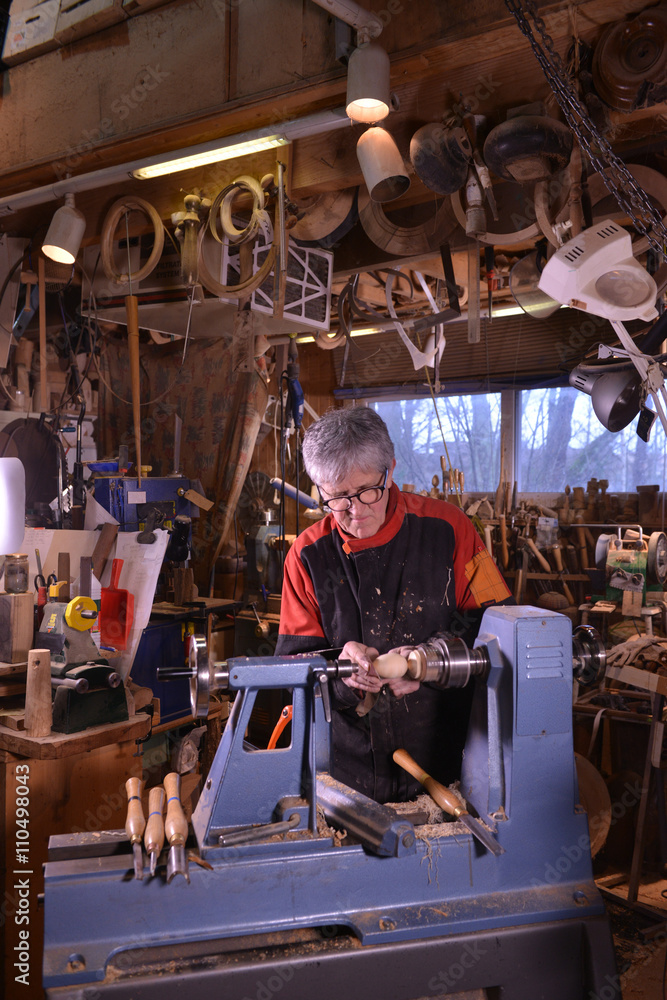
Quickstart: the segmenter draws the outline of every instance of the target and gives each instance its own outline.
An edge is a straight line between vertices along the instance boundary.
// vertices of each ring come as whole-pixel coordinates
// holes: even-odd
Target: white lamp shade
[[[21,546],[25,531],[25,472],[23,464],[17,457],[1,457],[0,462],[0,553],[6,554],[14,552]]]
[[[399,197],[409,189],[410,181],[403,159],[391,135],[382,127],[371,127],[362,134],[357,144],[357,156],[371,199],[379,203],[387,202]]]
[[[594,315],[617,321],[640,319],[648,321],[658,316],[655,306],[657,288],[654,280],[632,255],[632,242],[629,233],[612,220],[606,220],[581,233],[565,244],[552,256],[543,269],[538,288],[558,302],[587,311]]]
[[[346,114],[354,121],[370,124],[383,120],[389,114],[390,104],[390,65],[389,56],[379,43],[371,41],[354,50],[348,61]]]
[[[85,230],[86,223],[84,215],[72,205],[66,204],[58,209],[54,214],[42,247],[43,253],[48,257],[60,263],[73,264],[81,244]]]

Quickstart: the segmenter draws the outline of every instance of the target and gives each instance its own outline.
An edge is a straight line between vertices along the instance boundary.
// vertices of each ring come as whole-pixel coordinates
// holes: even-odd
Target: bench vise
[[[52,713],[52,728],[54,732],[73,733],[94,726],[123,721],[129,718],[125,688],[121,676],[101,653],[90,632],[97,617],[97,606],[91,598],[80,596],[66,602],[53,600],[46,603],[40,627],[35,638],[36,648],[50,649],[53,694]]]
[[[44,985],[49,999],[181,1000],[184,992],[201,1000],[247,1000],[280,992],[291,1000],[386,997],[399,1000],[456,995],[457,1000],[589,1000],[590,996],[621,997],[609,925],[592,873],[587,818],[579,803],[572,738],[572,674],[602,667],[605,650],[591,629],[574,635],[567,616],[529,607],[497,607],[486,610],[473,651],[456,638],[420,647],[429,677],[445,686],[476,685],[459,789],[472,813],[491,830],[505,851],[495,856],[459,821],[420,827],[388,806],[377,804],[331,778],[328,684],[355,667],[317,655],[211,661],[202,642],[192,644],[190,668],[194,715],[205,711],[209,694],[218,687],[236,692],[233,708],[192,818],[190,880],[166,880],[163,867],[149,880],[128,879],[133,854],[122,833],[52,837],[45,873]],[[292,691],[292,733],[289,747],[260,750],[246,744],[244,734],[256,693],[268,686]],[[336,835],[332,826],[344,827],[348,836]]]

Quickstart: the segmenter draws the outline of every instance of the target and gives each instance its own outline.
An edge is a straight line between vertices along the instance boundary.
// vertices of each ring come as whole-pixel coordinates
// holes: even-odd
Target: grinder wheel
[[[667,577],[667,537],[664,532],[658,531],[651,533],[648,543],[647,574],[656,582],[663,586]]]

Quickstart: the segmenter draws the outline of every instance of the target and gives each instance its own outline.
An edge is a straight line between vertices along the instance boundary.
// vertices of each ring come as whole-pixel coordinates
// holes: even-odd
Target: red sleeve
[[[317,602],[312,581],[299,556],[300,546],[296,545],[291,547],[285,559],[279,631],[281,635],[298,636],[324,637],[319,606]]]

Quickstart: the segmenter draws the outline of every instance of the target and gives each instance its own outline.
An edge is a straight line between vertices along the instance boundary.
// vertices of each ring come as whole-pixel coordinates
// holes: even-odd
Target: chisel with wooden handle
[[[552,549],[557,569],[563,589],[564,594],[570,606],[575,604],[574,597],[566,582],[563,578],[564,572],[564,566],[561,549],[559,545],[554,545]]]
[[[504,849],[478,819],[469,814],[465,807],[454,794],[420,767],[405,749],[397,749],[393,754],[394,761],[422,784],[431,797],[442,810],[460,820],[483,845],[496,856],[504,853]]]
[[[143,864],[142,837],[145,827],[145,820],[141,803],[142,781],[139,777],[133,777],[126,780],[126,790],[128,798],[128,808],[125,829],[133,849],[134,861],[134,874],[137,879],[143,879]]]
[[[165,837],[165,828],[163,816],[164,790],[160,785],[151,789],[149,793],[148,813],[149,813],[144,836],[144,848],[150,859],[149,871],[151,876],[155,876],[157,861],[163,846]]]
[[[188,824],[180,800],[180,777],[178,773],[173,772],[166,775],[164,779],[164,787],[167,799],[167,808],[165,824],[165,835],[170,847],[167,865],[167,880],[168,884],[178,874],[182,874],[188,883],[190,881],[185,850],[185,844],[188,834]]]

